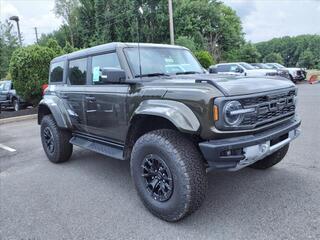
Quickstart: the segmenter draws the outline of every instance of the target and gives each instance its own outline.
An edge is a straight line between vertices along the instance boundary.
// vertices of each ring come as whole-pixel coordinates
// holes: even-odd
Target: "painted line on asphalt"
[[[10,152],[15,152],[16,150],[7,146],[0,143],[0,148],[1,148]]]

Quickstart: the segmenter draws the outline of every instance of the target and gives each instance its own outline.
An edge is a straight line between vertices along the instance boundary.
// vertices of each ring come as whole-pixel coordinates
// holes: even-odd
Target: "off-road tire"
[[[14,99],[13,101],[13,105],[14,111],[18,111],[21,110],[21,107],[18,99]]]
[[[204,162],[202,157],[194,143],[178,132],[173,130],[163,129],[150,132],[140,137],[134,145],[131,157],[131,175],[137,191],[145,206],[156,216],[166,221],[173,222],[180,220],[197,210],[201,205],[205,197],[207,188],[207,177]],[[141,171],[143,159],[149,154],[158,154],[162,158],[172,174],[173,182],[173,189],[171,197],[164,202],[159,202],[153,198],[146,188],[144,178],[141,176],[142,170]]]
[[[272,154],[264,158],[265,159],[260,160],[249,166],[250,168],[264,170],[269,168],[279,163],[285,156],[288,151],[289,147],[289,144],[286,145]]]
[[[54,163],[61,163],[67,161],[71,157],[73,149],[73,145],[69,143],[70,138],[72,137],[71,133],[65,130],[58,128],[58,127],[52,115],[45,115],[42,120],[41,123],[41,139],[44,150],[49,160]],[[47,146],[44,133],[45,129],[49,129],[53,137],[53,143],[54,149],[51,153]]]

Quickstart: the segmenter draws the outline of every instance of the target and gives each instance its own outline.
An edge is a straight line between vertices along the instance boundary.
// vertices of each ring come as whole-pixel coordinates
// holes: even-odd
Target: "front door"
[[[116,52],[111,52],[109,53],[93,56],[89,64],[91,68],[91,86],[87,86],[87,92],[85,96],[85,110],[88,133],[115,142],[123,142],[125,137],[127,125],[126,112],[126,100],[129,89],[129,85],[125,84],[118,84],[103,82],[101,78],[101,70],[104,68],[121,68]]]

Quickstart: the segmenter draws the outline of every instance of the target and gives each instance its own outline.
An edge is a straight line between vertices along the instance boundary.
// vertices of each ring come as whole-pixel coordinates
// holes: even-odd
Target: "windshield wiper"
[[[161,73],[151,73],[147,74],[135,75],[135,78],[142,77],[147,77],[162,76],[171,76],[169,74]]]
[[[202,72],[192,71],[187,71],[183,72],[179,72],[175,73],[177,75],[191,74],[199,74]]]

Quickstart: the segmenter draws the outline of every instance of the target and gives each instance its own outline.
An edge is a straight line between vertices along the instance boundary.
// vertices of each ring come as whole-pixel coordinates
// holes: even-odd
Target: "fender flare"
[[[59,128],[63,128],[68,129],[72,128],[72,125],[68,114],[66,109],[62,106],[64,106],[60,99],[55,96],[54,97],[46,98],[42,99],[39,104],[38,111],[38,124],[41,124],[41,120],[44,115],[44,109],[49,109]]]
[[[134,116],[141,115],[149,115],[162,117],[168,120],[180,131],[185,132],[194,133],[198,131],[200,127],[200,122],[190,108],[183,103],[171,100],[146,100],[141,102],[139,106],[135,111],[131,119],[132,120]]]

